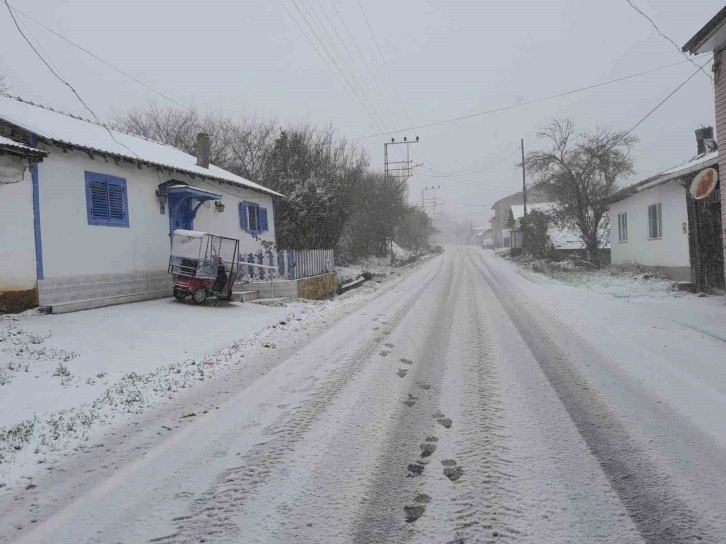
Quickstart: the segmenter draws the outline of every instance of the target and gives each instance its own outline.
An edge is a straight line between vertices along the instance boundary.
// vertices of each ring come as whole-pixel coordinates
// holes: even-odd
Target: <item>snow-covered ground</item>
[[[88,443],[110,426],[121,424],[243,359],[247,352],[260,346],[274,348],[276,335],[298,331],[306,320],[323,320],[330,312],[352,307],[371,296],[383,285],[407,273],[411,267],[400,269],[380,266],[378,278],[355,291],[329,301],[292,301],[273,306],[250,303],[199,306],[162,299],[58,315],[43,315],[32,311],[24,314],[0,316],[0,488],[24,478],[30,479],[36,471]]]
[[[455,542],[608,543],[719,542],[726,531],[726,373],[723,362],[726,309],[721,298],[654,296],[621,298],[525,272],[488,250],[450,247],[444,255],[411,268],[413,272],[375,284],[376,279],[328,304],[293,330],[282,324],[263,344],[230,351],[230,359],[202,382],[103,434],[23,487],[0,490],[0,542],[222,542],[267,543],[290,542]]]

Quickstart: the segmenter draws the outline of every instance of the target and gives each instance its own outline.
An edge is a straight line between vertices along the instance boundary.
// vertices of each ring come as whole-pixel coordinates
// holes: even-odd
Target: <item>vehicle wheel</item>
[[[182,301],[186,298],[186,293],[176,288],[174,288],[173,293],[175,299],[181,302]]]
[[[192,294],[192,299],[193,303],[199,305],[204,304],[207,298],[207,290],[203,287],[196,289]]]

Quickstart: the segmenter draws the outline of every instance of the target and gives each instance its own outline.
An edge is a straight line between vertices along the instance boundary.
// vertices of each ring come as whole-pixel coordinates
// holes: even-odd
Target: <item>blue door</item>
[[[173,234],[174,231],[178,229],[193,230],[193,221],[192,198],[182,196],[175,198],[170,198],[170,234]]]

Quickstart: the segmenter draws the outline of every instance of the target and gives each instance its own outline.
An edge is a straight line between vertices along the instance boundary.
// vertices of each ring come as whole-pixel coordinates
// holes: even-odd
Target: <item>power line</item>
[[[156,94],[180,107],[187,109],[187,107],[172,98],[112,64],[85,48],[60,34],[56,31],[40,22],[17,8],[11,5],[10,8],[17,13],[29,20],[76,48],[89,55],[110,68]]]
[[[356,0],[365,20],[367,26],[388,74],[389,78],[398,98],[402,108],[410,124],[412,124],[412,121],[409,115],[404,102],[396,84],[389,66],[383,54],[378,41],[364,9],[360,1],[361,0]]]
[[[370,118],[374,125],[383,126],[380,121],[369,108],[348,76],[345,70],[340,64],[336,58],[334,45],[330,45],[330,38],[326,35],[319,22],[310,11],[310,7],[302,0],[300,0],[305,10],[304,13],[296,1],[292,0],[292,4],[302,20],[310,31],[330,60],[330,64],[325,62],[329,69],[345,89],[350,88],[349,97],[364,114]],[[292,16],[282,0],[279,1]],[[307,33],[298,25],[301,30],[307,37]],[[331,68],[331,64],[335,66],[335,70]]]
[[[459,121],[492,114],[558,98],[612,84],[622,81],[645,75],[689,62],[688,59],[678,62],[662,66],[648,70],[624,76],[603,82],[586,86],[552,95],[514,104],[480,112],[437,121],[400,129],[390,132],[381,133],[358,137],[345,139],[344,141],[354,141],[367,139],[389,135],[408,131],[451,123]]]
[[[365,96],[371,99],[371,104],[378,110],[382,110],[382,104],[377,94],[363,73],[341,36],[321,1],[317,0],[318,5],[329,25],[337,41],[342,47],[346,55],[346,59],[348,63],[354,70],[354,75],[360,82],[361,90]],[[382,117],[385,126],[389,126],[388,124],[391,120],[377,110],[377,114]]]
[[[354,46],[366,69],[370,75],[372,80],[381,96],[393,119],[396,115],[395,111],[388,101],[386,96],[379,84],[377,78],[366,59],[353,35],[347,25],[336,5],[335,0],[330,0],[330,2],[343,26],[343,27]]]
[[[653,19],[644,12],[636,5],[630,0],[625,0],[633,9],[650,22],[653,27],[660,36],[672,44],[678,51],[682,55],[691,62],[694,66],[698,66],[695,61],[685,54],[675,41],[661,31],[657,24],[655,23]],[[700,67],[699,69],[713,82],[713,77]]]
[[[699,66],[697,65],[698,69],[694,72],[684,81],[670,93],[660,102],[651,110],[634,125],[627,131],[623,134],[623,138],[629,134],[665,103],[669,99],[677,92],[697,74],[701,71],[704,66],[712,59],[708,59],[704,64]]]
[[[446,173],[432,167],[425,167],[429,170],[440,173],[440,176],[432,175],[428,177],[459,177],[483,172],[487,171],[503,163],[510,158],[519,152],[519,149],[517,149],[502,159],[486,167],[479,169],[467,172],[461,173]]]
[[[58,73],[41,54],[21,29],[19,24],[8,1],[9,0],[3,0],[13,21],[19,33],[28,44],[36,55],[56,78],[69,88],[86,110],[90,112],[98,125],[105,128],[112,140],[129,151],[131,153],[138,158],[140,157],[132,150],[122,143],[118,141],[108,127],[100,121],[95,113],[82,98],[73,86]]]

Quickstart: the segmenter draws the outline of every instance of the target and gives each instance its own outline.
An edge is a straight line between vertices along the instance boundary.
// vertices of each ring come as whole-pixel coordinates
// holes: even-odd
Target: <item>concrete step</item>
[[[264,305],[271,306],[280,306],[292,300],[291,297],[277,297],[275,298],[261,298],[251,301],[254,304]]]
[[[95,298],[44,305],[43,306],[50,309],[50,313],[57,314],[84,310],[119,304],[135,302],[160,298],[168,297],[172,295],[171,289],[164,289],[162,290],[152,291],[140,293],[119,295]]]
[[[260,298],[260,293],[256,290],[252,291],[233,292],[233,299],[238,300],[242,302],[251,302],[256,300]]]

